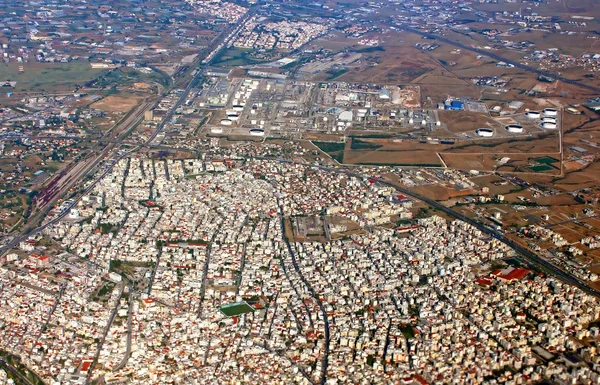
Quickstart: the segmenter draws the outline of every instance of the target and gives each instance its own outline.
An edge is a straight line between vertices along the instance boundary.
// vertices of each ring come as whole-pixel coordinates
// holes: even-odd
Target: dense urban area
[[[37,0],[0,2],[0,385],[117,384],[600,384],[600,80],[599,11],[592,0],[363,1],[195,0]]]

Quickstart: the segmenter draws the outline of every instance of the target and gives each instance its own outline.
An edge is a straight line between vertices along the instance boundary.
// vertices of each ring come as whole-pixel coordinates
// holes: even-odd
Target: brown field
[[[442,153],[441,156],[447,166],[451,168],[473,170],[494,170],[497,163],[496,156],[494,155],[483,154],[471,155],[466,155],[446,153]]]
[[[588,167],[581,170],[569,173],[563,178],[555,180],[555,185],[556,187],[566,191],[573,191],[588,187],[591,187],[600,184],[600,163],[596,162],[589,165]]]
[[[381,149],[373,151],[363,150],[346,150],[344,154],[344,163],[349,164],[378,164],[401,165],[411,166],[412,165],[428,165],[441,166],[441,163],[436,153],[431,151],[383,151]]]
[[[447,124],[448,130],[454,133],[469,131],[473,131],[479,128],[486,127],[486,128],[497,127],[501,126],[493,119],[483,114],[466,111],[450,111],[442,110],[438,112],[441,121]]]
[[[131,95],[121,95],[119,96],[113,95],[104,98],[92,104],[90,107],[104,111],[109,113],[113,112],[119,112],[124,113],[128,112],[136,106],[140,102],[141,98]]]
[[[489,195],[503,194],[507,194],[516,187],[510,183],[503,185],[496,185],[492,183],[504,180],[498,176],[494,175],[483,175],[485,176],[480,176],[472,178],[471,177],[471,181],[481,188],[485,187],[489,187]]]
[[[352,150],[350,140],[346,142],[344,157],[344,163],[351,164],[363,164],[367,163],[378,164],[401,165],[409,166],[413,165],[436,166],[442,166],[441,162],[435,151],[432,151],[431,145],[414,141],[407,141],[387,139],[360,138],[361,142],[369,143],[381,146],[380,148],[373,150],[366,149],[362,150]],[[435,149],[443,150],[449,146],[436,145]]]
[[[514,153],[535,154],[554,154],[558,153],[558,135],[552,135],[548,137],[537,139],[528,138],[507,140],[508,139],[498,139],[486,140],[483,146],[480,141],[474,141],[468,142],[462,141],[458,143],[452,148],[443,153],[488,153],[501,155]]]
[[[499,166],[498,161],[502,156],[502,154],[471,154],[449,153],[441,153],[440,155],[448,167],[453,168],[467,170],[493,171],[504,172],[518,172],[540,174],[559,175],[558,167],[551,170],[540,172],[533,172],[527,168],[530,163],[532,158],[536,158],[538,156],[530,156],[526,154],[511,154],[510,159],[505,165]]]
[[[410,189],[416,192],[428,197],[439,201],[443,201],[462,196],[473,194],[473,190],[466,190],[458,191],[458,190],[441,185],[427,185],[423,186],[420,186]]]

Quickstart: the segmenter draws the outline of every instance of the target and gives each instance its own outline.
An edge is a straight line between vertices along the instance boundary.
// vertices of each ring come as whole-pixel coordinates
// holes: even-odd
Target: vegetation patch
[[[352,138],[350,148],[353,150],[375,150],[380,148],[383,147],[382,145],[362,140],[356,138]]]

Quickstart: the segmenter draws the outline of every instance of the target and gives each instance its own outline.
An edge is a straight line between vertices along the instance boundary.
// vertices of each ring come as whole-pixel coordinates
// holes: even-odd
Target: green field
[[[253,308],[245,302],[237,302],[239,303],[234,303],[226,305],[221,306],[219,309],[222,313],[229,317],[235,316],[251,312],[255,312]]]
[[[73,92],[76,85],[82,86],[87,82],[94,79],[107,70],[105,69],[92,69],[88,61],[79,60],[68,63],[39,63],[35,62],[20,64],[16,63],[0,64],[0,79],[4,80],[17,81],[16,88],[6,88],[2,91],[10,92],[12,91],[16,94],[30,92]],[[24,70],[21,74],[19,71],[19,65],[22,65]]]
[[[350,148],[353,150],[375,150],[380,148],[383,147],[382,145],[370,142],[355,138],[352,138]]]
[[[330,142],[312,141],[312,143],[316,146],[322,151],[329,155],[338,162],[341,163],[343,162],[345,143],[334,142]]]
[[[554,158],[546,156],[546,157],[537,158],[533,159],[538,163],[546,164],[547,165],[558,162],[558,160]]]
[[[241,66],[255,64],[263,62],[262,60],[255,59],[250,56],[251,50],[245,49],[224,49],[214,57],[211,63],[216,66],[222,66],[226,67],[233,66]]]
[[[541,172],[546,171],[553,170],[553,167],[546,165],[539,165],[535,166],[529,166],[529,169],[532,171],[537,172]]]

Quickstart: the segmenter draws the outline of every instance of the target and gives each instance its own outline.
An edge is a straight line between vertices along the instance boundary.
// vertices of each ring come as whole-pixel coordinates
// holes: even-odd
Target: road
[[[598,218],[600,215],[592,215],[590,216],[585,216],[578,218],[574,218],[554,223],[549,223],[543,226],[546,228],[549,228],[573,222],[586,221],[584,220]]]
[[[127,332],[126,351],[124,355],[123,359],[114,369],[113,367],[113,372],[117,371],[123,368],[127,365],[129,357],[131,352],[132,332],[132,316],[134,300],[133,296],[135,291],[132,285],[128,286],[129,290],[128,303],[128,327]]]
[[[119,293],[114,307],[110,315],[106,326],[104,329],[102,337],[98,343],[96,353],[92,363],[88,371],[86,379],[86,384],[90,384],[92,374],[94,369],[98,362],[100,353],[109,331],[111,327],[118,312],[120,305],[119,298],[122,296],[125,286],[123,282],[121,282],[118,289]]]
[[[330,335],[330,329],[328,316],[324,305],[317,293],[304,276],[298,265],[297,260],[285,232],[284,216],[280,216],[282,237],[291,256],[293,265],[296,272],[319,306],[324,323],[324,350],[319,384],[324,385],[327,379],[328,360],[330,343],[331,342]]]
[[[559,75],[532,67],[503,57],[489,50],[472,47],[468,45],[457,42],[439,35],[426,32],[407,26],[393,24],[398,28],[431,39],[437,40],[441,42],[455,46],[462,49],[495,59],[495,60],[504,62],[517,68],[561,81],[565,83],[577,86],[595,93],[600,93],[600,88],[595,86],[559,76]]]
[[[68,213],[85,195],[89,194],[98,183],[109,173],[113,170],[117,163],[131,153],[137,151],[139,148],[151,145],[159,134],[172,119],[177,109],[184,104],[197,81],[201,79],[208,68],[211,61],[203,64],[196,74],[190,81],[176,103],[171,108],[147,140],[142,144],[135,145],[135,147],[128,152],[122,154],[111,164],[107,167],[103,173],[80,194],[72,200],[72,204],[67,206],[65,210],[51,221],[34,229],[27,231],[7,242],[0,249],[0,256],[4,254],[21,242],[34,235],[39,233],[52,225],[57,223],[65,217]],[[213,50],[221,44],[226,45],[235,33],[241,29],[246,21],[256,13],[259,8],[258,2],[242,18],[238,24],[233,25],[228,29],[224,30],[211,44],[208,49]],[[136,113],[132,113],[130,117],[135,123],[137,118],[144,113],[141,110]],[[108,154],[116,145],[109,144],[105,150],[103,150],[103,154]],[[85,175],[97,165],[97,161],[83,174],[79,175],[79,179]],[[123,139],[119,136],[119,141]]]
[[[541,257],[529,249],[506,237],[504,234],[489,227],[452,209],[445,206],[436,201],[401,186],[396,183],[387,182],[381,179],[377,179],[378,183],[392,187],[406,195],[422,201],[452,217],[467,223],[510,247],[519,254],[518,258],[557,278],[576,287],[593,296],[600,298],[600,291],[592,287],[585,282],[559,268]]]
[[[5,370],[10,371],[13,375],[17,377],[20,382],[25,385],[34,385],[26,378],[16,369],[10,365],[9,365],[5,359],[1,358],[0,359],[0,367],[4,368]]]

